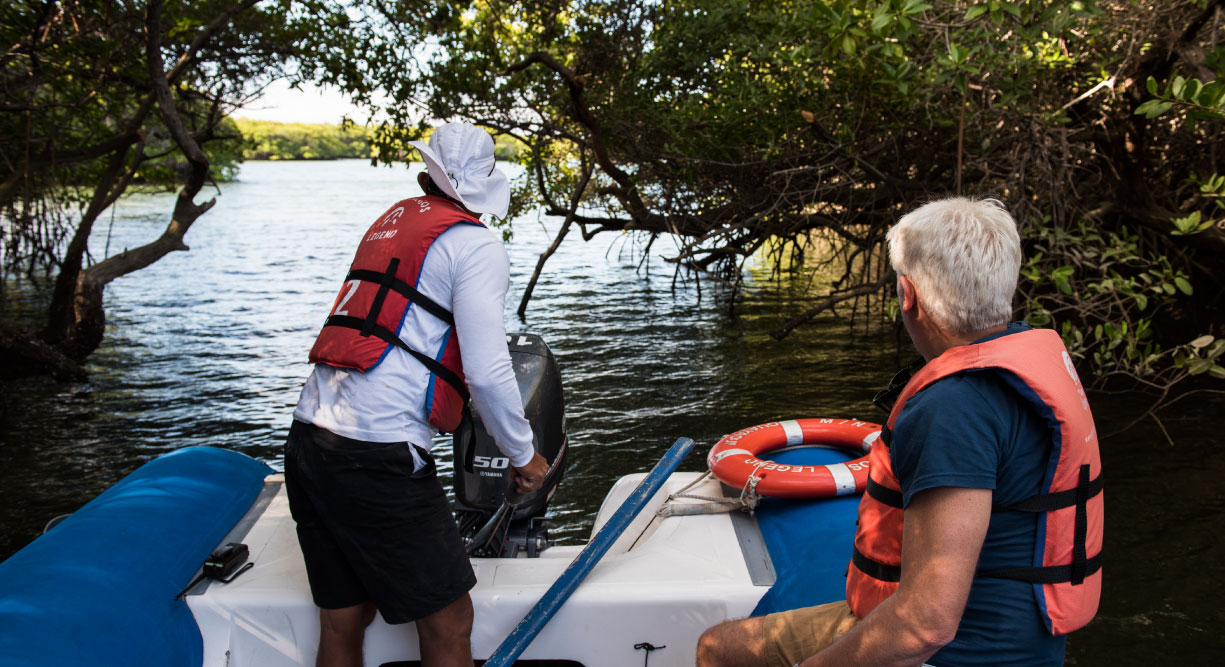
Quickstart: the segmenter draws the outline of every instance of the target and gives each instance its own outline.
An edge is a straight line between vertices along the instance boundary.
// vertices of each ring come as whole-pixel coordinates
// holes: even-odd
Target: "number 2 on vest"
[[[341,310],[345,305],[353,296],[357,290],[358,286],[358,280],[351,280],[346,283],[349,289],[344,295],[338,303],[334,312],[333,315],[342,316],[348,315],[348,310]]]

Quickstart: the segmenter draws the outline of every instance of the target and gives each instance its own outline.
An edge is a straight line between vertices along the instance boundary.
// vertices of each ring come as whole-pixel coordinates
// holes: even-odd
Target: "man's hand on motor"
[[[549,469],[549,464],[539,453],[535,453],[533,459],[523,467],[516,467],[512,478],[521,493],[529,493],[540,488]]]

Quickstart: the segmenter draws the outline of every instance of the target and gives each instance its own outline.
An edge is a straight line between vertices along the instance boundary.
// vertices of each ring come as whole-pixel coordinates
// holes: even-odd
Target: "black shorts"
[[[438,480],[432,456],[425,450],[416,448],[426,465],[416,473],[409,443],[372,443],[341,437],[319,427],[294,420],[286,445],[285,462],[286,488],[315,604],[324,609],[341,609],[372,600],[388,624],[405,623],[431,615],[462,597],[476,582],[445,492]]]

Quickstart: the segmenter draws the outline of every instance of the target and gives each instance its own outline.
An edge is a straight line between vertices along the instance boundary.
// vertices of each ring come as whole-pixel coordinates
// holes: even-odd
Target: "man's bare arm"
[[[902,554],[902,576],[897,592],[826,650],[802,663],[801,667],[826,667],[858,665],[913,667],[922,663],[954,638],[967,600],[991,514],[992,490],[941,487],[920,492],[914,496],[906,510]]]

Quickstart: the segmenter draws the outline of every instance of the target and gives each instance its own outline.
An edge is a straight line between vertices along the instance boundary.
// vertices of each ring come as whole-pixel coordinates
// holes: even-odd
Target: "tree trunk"
[[[58,380],[79,380],[84,378],[84,372],[80,364],[66,355],[57,348],[41,340],[34,333],[0,318],[0,382],[17,378],[38,375],[49,375]]]
[[[82,346],[76,334],[76,324],[73,310],[88,243],[94,222],[105,209],[124,188],[126,179],[119,179],[119,174],[123,169],[132,145],[128,144],[114,152],[94,192],[94,196],[84,212],[69,243],[57,277],[48,316],[48,324],[42,335],[47,342],[60,348],[71,358],[81,362],[98,344]],[[118,180],[121,186],[116,191],[115,185]]]
[[[169,74],[165,71],[161,50],[161,2],[150,2],[146,16],[146,53],[150,83],[150,100],[155,102],[165,126],[191,166],[186,181],[177,198],[171,221],[161,236],[153,242],[108,258],[88,268],[82,269],[85,251],[92,226],[97,217],[123,193],[143,158],[143,134],[136,158],[125,172],[131,143],[116,150],[70,243],[56,284],[45,338],[75,360],[82,361],[101,344],[105,332],[104,289],[112,280],[150,265],[171,252],[190,248],[182,241],[190,226],[215,204],[215,198],[198,205],[194,201],[209,176],[210,162],[194,137],[188,132],[179,113],[169,83],[177,76],[187,59],[186,54]],[[195,50],[237,13],[253,5],[256,0],[246,0],[228,9],[203,30],[192,45]],[[152,105],[146,102],[140,106],[128,129],[139,128]]]

